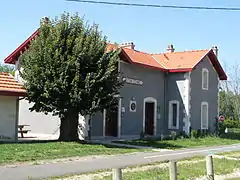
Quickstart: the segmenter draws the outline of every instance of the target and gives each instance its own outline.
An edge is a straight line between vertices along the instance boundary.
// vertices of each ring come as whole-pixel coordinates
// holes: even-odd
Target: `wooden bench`
[[[21,135],[21,138],[24,138],[24,134],[26,134],[30,131],[32,130],[23,129],[24,127],[29,126],[31,125],[18,125],[19,131],[18,129],[18,133],[22,134]]]

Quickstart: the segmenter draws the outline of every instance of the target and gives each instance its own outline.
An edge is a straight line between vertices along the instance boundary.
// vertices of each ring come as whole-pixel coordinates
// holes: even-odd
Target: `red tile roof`
[[[197,51],[190,51],[178,52],[174,52],[158,54],[153,54],[152,57],[157,60],[156,61],[160,62],[165,69],[170,69],[168,70],[175,69],[190,69],[194,67],[209,51],[210,50],[199,50]]]
[[[134,50],[127,48],[123,48],[124,53],[130,58],[132,63],[145,65],[146,66],[159,69],[161,70],[165,70],[165,67],[160,63],[153,58],[151,54],[146,53]]]
[[[158,54],[152,54],[140,52],[132,49],[124,48],[123,47],[122,52],[125,55],[129,61],[130,62],[143,65],[147,67],[150,67],[164,71],[173,72],[191,72],[196,66],[204,57],[208,56],[212,64],[216,70],[219,76],[220,80],[227,80],[227,76],[224,71],[216,57],[212,49],[208,50],[182,51],[184,52],[170,52]]]
[[[227,80],[227,77],[217,58],[212,50],[198,50],[192,51],[174,52],[170,52],[158,54],[153,54],[141,52],[133,49],[123,47],[121,52],[120,57],[127,60],[131,63],[137,64],[143,66],[170,72],[190,72],[204,57],[208,56],[213,65],[217,72],[221,80]],[[23,52],[30,42],[32,38],[33,40],[38,34],[38,29],[22,44],[11,54],[4,60],[5,63],[14,64],[20,55],[21,50]],[[109,43],[106,51],[110,51],[119,48],[120,46],[116,44]]]
[[[0,72],[0,95],[13,96],[26,96],[26,91],[21,84],[16,81],[10,74],[6,73]]]

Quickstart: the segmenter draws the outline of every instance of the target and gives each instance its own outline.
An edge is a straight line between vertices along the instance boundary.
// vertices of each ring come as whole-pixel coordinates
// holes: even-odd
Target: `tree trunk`
[[[77,141],[79,140],[78,133],[78,125],[79,113],[76,111],[72,110],[68,110],[68,111],[61,120],[60,131],[59,141]]]

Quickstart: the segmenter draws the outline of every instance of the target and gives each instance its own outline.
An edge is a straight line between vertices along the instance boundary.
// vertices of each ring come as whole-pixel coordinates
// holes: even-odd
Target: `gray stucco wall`
[[[59,117],[57,116],[52,116],[52,114],[50,112],[47,116],[43,113],[38,113],[34,111],[32,113],[29,109],[31,106],[32,108],[33,103],[29,103],[28,101],[23,99],[19,101],[19,124],[25,124],[30,125],[29,129],[32,131],[29,133],[40,134],[52,134],[57,132],[60,122]]]
[[[188,96],[187,90],[188,82],[186,82],[186,73],[169,73],[167,74],[161,71],[134,65],[123,62],[121,62],[121,67],[120,69],[124,76],[132,79],[141,80],[144,85],[125,84],[123,88],[119,91],[122,98],[122,105],[125,109],[125,112],[122,112],[121,123],[121,136],[128,135],[139,135],[143,128],[143,110],[144,98],[151,97],[157,100],[157,105],[160,116],[157,115],[156,135],[165,134],[172,130],[177,131],[183,131],[184,127],[183,118],[184,120],[186,110],[185,106],[188,101],[184,100],[184,97]],[[201,129],[201,102],[204,101],[208,102],[209,108],[209,129],[213,131],[215,126],[215,118],[217,115],[218,77],[209,60],[206,58],[199,63],[195,69],[191,72],[190,79],[190,115],[191,127],[194,129]],[[169,101],[174,100],[179,101],[179,129],[168,129],[168,115]],[[97,113],[92,119],[92,136],[103,136],[103,120],[102,113]],[[202,90],[202,68],[207,68],[209,72],[209,90]],[[135,99],[137,106],[136,112],[131,112],[129,107],[131,99]]]
[[[165,129],[169,131],[173,130],[174,131],[182,131],[183,129],[183,119],[184,115],[185,107],[183,103],[183,98],[185,91],[185,80],[184,73],[169,73],[167,76],[167,89],[166,93],[167,99],[166,107],[167,109],[166,114],[166,118]],[[168,129],[169,107],[169,101],[171,101],[174,100],[179,101],[179,128],[177,129]]]
[[[144,98],[151,97],[155,98],[157,101],[157,106],[159,110],[160,116],[157,116],[156,135],[160,135],[165,128],[164,121],[164,73],[161,71],[134,65],[126,63],[121,63],[121,66],[120,70],[124,75],[126,77],[143,81],[143,85],[135,85],[126,83],[124,87],[120,91],[120,93],[123,98],[122,101],[122,105],[125,109],[125,113],[122,114],[121,129],[121,135],[139,135],[143,128],[143,108]],[[137,106],[136,112],[130,112],[129,104],[132,97],[136,100]]]
[[[125,84],[120,90],[120,95],[122,98],[122,107],[125,107],[125,112],[122,112],[121,123],[121,136],[135,135],[139,135],[143,128],[143,108],[144,98],[151,97],[157,100],[157,106],[160,110],[159,111],[160,116],[157,117],[156,133],[159,135],[163,132],[166,127],[166,124],[164,120],[164,73],[161,71],[134,65],[123,62],[121,62],[120,69],[121,73],[123,73],[124,77],[143,81],[143,85]],[[92,118],[91,125],[91,136],[103,136],[103,114],[99,112],[95,114]],[[137,104],[136,112],[130,112],[130,101],[133,97]]]
[[[91,136],[103,136],[103,113],[101,112],[97,112],[96,114],[92,116],[91,123]]]
[[[190,120],[191,122],[191,128],[194,129],[201,129],[201,102],[206,101],[204,102],[208,102],[208,116],[209,114],[208,120],[209,124],[208,126],[210,131],[214,131],[215,129],[215,117],[217,116],[218,110],[218,77],[217,73],[211,64],[211,63],[207,57],[200,62],[192,72],[191,75],[191,81],[190,85],[191,89],[191,93],[190,94],[191,98],[190,102],[191,106],[190,112],[191,116]],[[202,90],[202,70],[203,68],[207,68],[209,72],[209,83],[208,90]]]

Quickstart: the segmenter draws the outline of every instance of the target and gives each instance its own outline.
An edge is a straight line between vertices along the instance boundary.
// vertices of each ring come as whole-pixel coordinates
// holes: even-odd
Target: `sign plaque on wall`
[[[136,112],[136,105],[137,107],[136,101],[131,100],[129,106],[130,113],[131,112]]]
[[[143,81],[130,78],[126,78],[128,77],[124,78],[123,77],[123,81],[124,81],[129,84],[142,85],[143,85]]]

